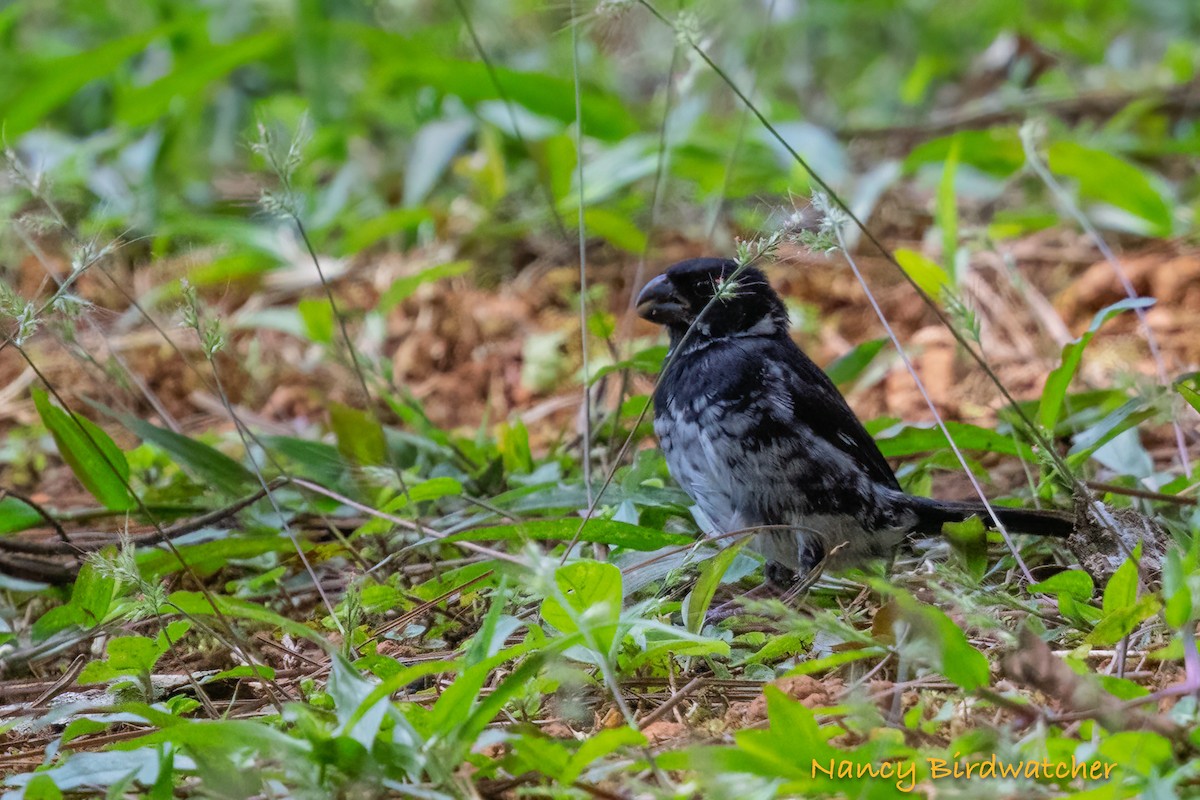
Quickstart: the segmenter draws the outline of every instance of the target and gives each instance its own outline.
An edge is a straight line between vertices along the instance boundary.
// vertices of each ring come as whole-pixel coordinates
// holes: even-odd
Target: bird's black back
[[[655,393],[655,409],[665,409],[678,397],[737,399],[729,411],[743,413],[762,407],[757,423],[746,434],[745,446],[754,449],[768,442],[794,437],[801,426],[807,427],[815,437],[828,442],[858,464],[870,479],[889,488],[901,489],[894,473],[872,438],[829,377],[785,334],[739,338],[731,337],[691,343],[675,354]]]

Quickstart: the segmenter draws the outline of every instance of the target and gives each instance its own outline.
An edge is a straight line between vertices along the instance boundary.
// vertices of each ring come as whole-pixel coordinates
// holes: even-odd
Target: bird
[[[709,537],[760,527],[751,546],[764,556],[767,582],[788,586],[827,570],[835,572],[890,558],[913,536],[941,534],[943,524],[979,516],[989,527],[993,522],[983,502],[951,502],[905,493],[884,455],[832,381],[790,337],[788,310],[761,270],[726,258],[706,257],[680,261],[644,285],[635,301],[638,315],[665,328],[669,338],[668,356],[653,395],[654,429],[671,475],[707,519]],[[1071,535],[1074,519],[1062,512],[992,506],[1001,523],[1014,532],[1063,537]]]

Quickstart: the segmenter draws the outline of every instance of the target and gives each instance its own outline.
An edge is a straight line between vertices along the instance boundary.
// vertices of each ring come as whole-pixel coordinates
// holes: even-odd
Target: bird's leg
[[[764,567],[764,576],[768,584],[772,585],[776,588],[785,590],[795,585],[802,576],[782,563],[775,561],[767,561]]]
[[[768,583],[764,583],[749,590],[739,596],[725,602],[715,608],[710,609],[705,616],[705,624],[717,624],[735,615],[739,609],[739,601],[755,599],[767,599],[780,596],[780,587]]]
[[[795,580],[792,586],[781,598],[784,603],[790,603],[807,592],[816,582],[820,578],[831,558],[848,544],[844,542],[835,546],[832,550],[825,552],[824,547],[820,546],[820,557],[802,576]]]

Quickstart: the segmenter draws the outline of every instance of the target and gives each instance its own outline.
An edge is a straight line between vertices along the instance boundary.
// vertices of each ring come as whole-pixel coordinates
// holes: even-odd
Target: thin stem
[[[1047,187],[1061,207],[1075,220],[1094,243],[1115,274],[1128,298],[1136,301],[1139,296],[1126,271],[1103,237],[1063,187],[1052,174],[1037,152],[1032,128],[1028,124],[1021,129],[1021,139],[1028,166]],[[1154,364],[1159,384],[1165,387],[1171,385],[1155,334],[1148,322],[1146,310],[1141,306],[1135,306],[1134,310]],[[1173,414],[1171,419],[1180,466],[1185,474],[1190,474],[1191,468],[1182,426]]]
[[[240,426],[235,426],[261,488],[283,528],[285,534],[292,543],[298,557],[306,572],[312,580],[317,593],[339,632],[345,637],[346,632],[320,580],[306,555],[298,537],[292,529],[257,461],[253,454],[248,441]],[[228,413],[232,414],[232,407],[216,367],[215,361],[210,358],[210,364],[221,401]]]
[[[583,381],[583,477],[590,507],[593,499],[593,489],[591,479],[591,451],[592,429],[587,326],[587,274],[584,187],[583,125],[582,108],[581,79],[579,64],[579,25],[572,25],[572,57],[576,127],[575,131],[577,162],[578,220],[578,244],[580,288],[579,293],[579,312]],[[575,18],[576,10],[575,0],[571,1],[571,17]]]
[[[505,106],[514,135],[531,160],[536,160],[532,150],[522,132],[511,99],[503,85],[492,61],[484,47],[463,0],[454,0],[455,4],[474,47],[489,76],[490,80]],[[559,233],[565,242],[568,238],[568,233],[548,181],[544,175],[539,178],[538,183]]]
[[[721,211],[731,181],[731,177],[742,146],[749,119],[749,107],[743,106],[739,119],[738,128],[734,142],[725,165],[721,188],[716,198],[705,238],[711,243],[721,216]],[[753,77],[749,92],[750,97],[755,94],[758,82],[757,64],[762,55],[767,35],[771,28],[770,22],[773,17],[777,0],[770,0],[766,8],[765,18],[748,66]]]
[[[921,395],[967,477],[1006,544],[1027,581],[1032,584],[1036,582],[1020,555],[1009,534],[992,507],[977,479],[947,427],[894,330],[888,321],[875,296],[866,282],[846,243],[841,224],[833,226],[842,253],[867,297],[872,308],[913,379]]]
[[[646,269],[646,265],[660,208],[669,149],[668,129],[675,82],[674,78],[678,63],[680,51],[677,39],[673,46],[671,59],[667,75],[663,113],[659,125],[658,155],[652,191],[652,199],[649,218],[647,225],[645,243],[640,254],[630,286],[629,302],[622,320],[620,339],[629,342],[638,288],[642,285]],[[621,411],[629,385],[630,370],[623,370],[612,420],[612,431],[606,450],[610,452],[618,436]]]
[[[630,298],[628,311],[633,311],[636,297],[636,289],[641,285],[645,272],[646,263],[661,203],[663,184],[670,145],[668,138],[669,123],[675,82],[674,77],[679,58],[679,49],[677,41],[673,49],[665,87],[664,110],[660,121],[658,134],[658,155],[652,191],[652,198],[645,243],[640,254],[631,286]],[[627,312],[626,320],[630,319]]]

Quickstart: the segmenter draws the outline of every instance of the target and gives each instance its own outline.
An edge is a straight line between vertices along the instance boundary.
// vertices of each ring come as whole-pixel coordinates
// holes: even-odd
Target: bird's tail
[[[992,504],[992,509],[1006,529],[1018,533],[1065,538],[1074,531],[1074,516],[1065,512],[1006,507]],[[919,516],[915,532],[930,534],[940,533],[943,523],[962,521],[976,515],[989,527],[994,527],[993,519],[982,502],[960,502],[944,501],[921,497],[913,497],[913,507]]]

